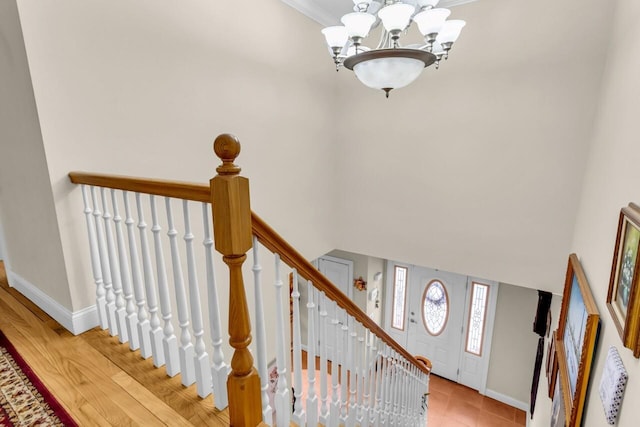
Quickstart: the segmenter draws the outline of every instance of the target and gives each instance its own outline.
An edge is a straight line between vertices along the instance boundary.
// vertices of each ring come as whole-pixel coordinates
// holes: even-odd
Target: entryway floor
[[[428,427],[517,427],[526,425],[526,412],[480,394],[475,390],[469,388],[432,374],[430,378],[430,392],[428,404]]]

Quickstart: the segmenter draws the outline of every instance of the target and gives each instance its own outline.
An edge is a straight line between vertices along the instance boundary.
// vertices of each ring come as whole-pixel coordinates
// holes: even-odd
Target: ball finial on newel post
[[[223,163],[215,170],[222,175],[237,174],[241,171],[240,167],[234,164],[235,159],[237,158],[241,150],[241,146],[238,138],[230,134],[220,134],[215,140],[213,146],[214,151],[217,157],[221,159]]]

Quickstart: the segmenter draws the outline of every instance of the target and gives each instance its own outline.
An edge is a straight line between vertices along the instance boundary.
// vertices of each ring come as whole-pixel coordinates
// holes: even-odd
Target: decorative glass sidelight
[[[433,336],[437,336],[443,332],[446,326],[449,312],[449,300],[447,291],[442,282],[433,279],[427,286],[424,292],[423,296],[422,313],[424,326],[429,334]]]
[[[394,268],[394,283],[392,307],[392,321],[391,326],[396,329],[403,330],[405,329],[405,306],[406,298],[408,269],[406,267],[396,266]]]
[[[484,326],[486,322],[487,307],[489,290],[489,286],[484,284],[472,282],[472,292],[467,333],[465,351],[481,357],[484,334]]]

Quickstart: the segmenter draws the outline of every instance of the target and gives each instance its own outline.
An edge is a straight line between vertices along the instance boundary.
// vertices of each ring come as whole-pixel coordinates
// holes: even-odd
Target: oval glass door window
[[[445,287],[440,281],[434,280],[429,283],[426,288],[423,295],[422,314],[424,326],[429,334],[436,336],[442,333],[446,326],[449,310],[449,298]]]

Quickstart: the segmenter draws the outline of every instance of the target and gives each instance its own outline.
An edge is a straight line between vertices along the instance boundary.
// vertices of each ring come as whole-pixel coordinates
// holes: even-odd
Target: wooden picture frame
[[[567,427],[575,427],[581,425],[586,395],[600,323],[598,311],[583,270],[576,254],[571,254],[568,263],[556,341],[556,348],[558,363],[559,383],[556,387],[560,386],[562,391],[565,414],[565,420]]]
[[[620,212],[607,298],[607,306],[624,346],[631,349],[636,358],[640,358],[640,303],[639,299],[640,287],[638,283],[640,269],[638,265],[640,261],[640,207],[632,203],[627,207],[622,208]]]

